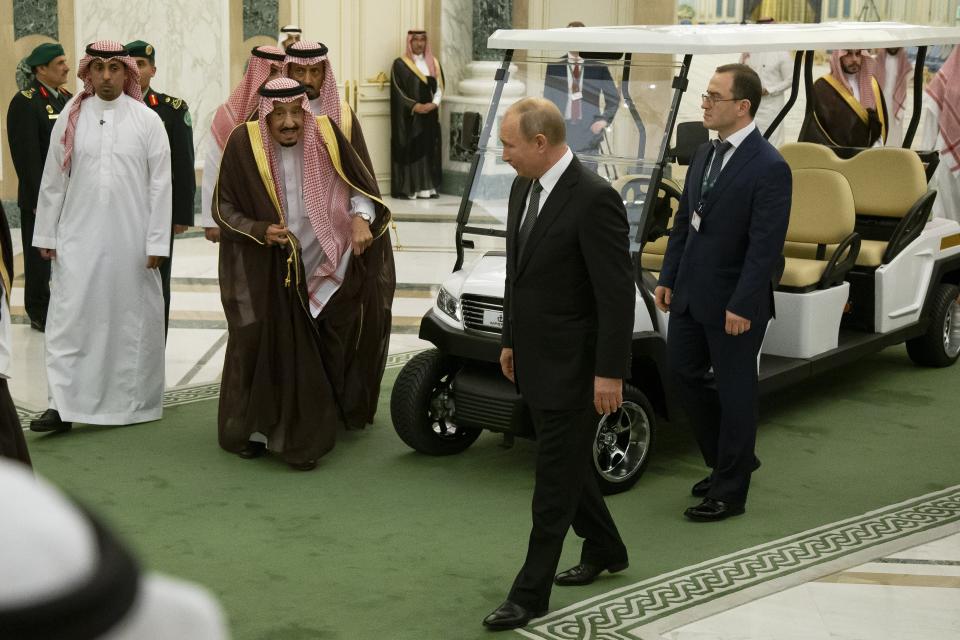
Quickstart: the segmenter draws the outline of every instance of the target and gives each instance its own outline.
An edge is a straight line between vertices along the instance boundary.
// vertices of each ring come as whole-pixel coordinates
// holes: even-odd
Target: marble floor
[[[660,635],[663,640],[955,640],[960,637],[960,533],[897,553],[764,597]]]

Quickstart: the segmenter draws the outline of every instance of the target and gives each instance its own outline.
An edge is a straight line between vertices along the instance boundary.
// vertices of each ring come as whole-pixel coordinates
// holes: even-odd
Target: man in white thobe
[[[740,62],[751,67],[760,77],[762,89],[762,98],[754,120],[761,133],[765,133],[785,104],[785,93],[792,85],[794,58],[787,52],[779,51],[743,53]],[[776,147],[783,145],[785,128],[783,121],[767,140]],[[758,23],[769,24],[775,21],[771,18],[761,18]]]
[[[889,48],[877,50],[876,55],[876,76],[881,88],[888,108],[889,118],[887,125],[888,133],[885,146],[891,146],[898,147],[902,145],[904,136],[904,123],[908,122],[907,95],[913,76],[913,69],[909,61],[905,48]]]
[[[158,266],[169,253],[172,202],[169,141],[161,118],[141,101],[138,67],[119,42],[101,41],[89,44],[77,70],[85,89],[69,101],[54,129],[41,183],[34,242],[44,258],[52,260],[51,300],[45,337],[49,409],[30,425],[33,431],[66,431],[73,421],[110,425],[139,423],[161,418],[164,383],[164,307]]]

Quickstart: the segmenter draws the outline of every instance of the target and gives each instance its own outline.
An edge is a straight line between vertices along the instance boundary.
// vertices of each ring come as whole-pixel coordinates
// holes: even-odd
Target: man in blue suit
[[[605,63],[583,59],[577,52],[570,52],[564,62],[547,65],[543,97],[553,102],[564,116],[567,134],[566,141],[573,152],[579,155],[592,156],[598,155],[604,129],[612,122],[619,105],[620,95]],[[586,159],[582,164],[595,171],[596,163]],[[567,27],[583,27],[584,23],[577,21],[568,23]],[[599,102],[603,96],[603,109]]]
[[[719,139],[703,145],[693,157],[655,293],[657,307],[670,313],[667,351],[669,364],[678,378],[691,423],[710,475],[694,485],[692,494],[704,500],[684,513],[694,521],[713,521],[744,513],[751,474],[760,465],[754,454],[757,422],[758,356],[768,320],[774,315],[773,290],[783,270],[782,252],[792,198],[791,171],[779,152],[763,138],[753,121],[761,99],[761,83],[755,71],[740,63],[718,67],[702,99],[705,127],[717,131]],[[713,381],[707,378],[712,365]]]

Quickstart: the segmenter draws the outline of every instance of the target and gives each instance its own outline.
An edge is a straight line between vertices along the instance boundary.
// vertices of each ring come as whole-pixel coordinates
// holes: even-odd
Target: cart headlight
[[[458,304],[458,300],[445,289],[441,287],[438,293],[437,300],[437,306],[446,314],[455,320],[459,321]]]

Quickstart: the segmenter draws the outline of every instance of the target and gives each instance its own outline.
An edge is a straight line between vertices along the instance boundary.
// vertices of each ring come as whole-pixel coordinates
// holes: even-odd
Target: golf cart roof
[[[795,50],[860,49],[960,43],[960,27],[948,27],[913,25],[893,22],[836,22],[813,24],[729,24],[705,25],[652,25],[562,28],[541,30],[528,29],[498,30],[488,38],[488,48],[528,50],[651,53],[686,55]]]

